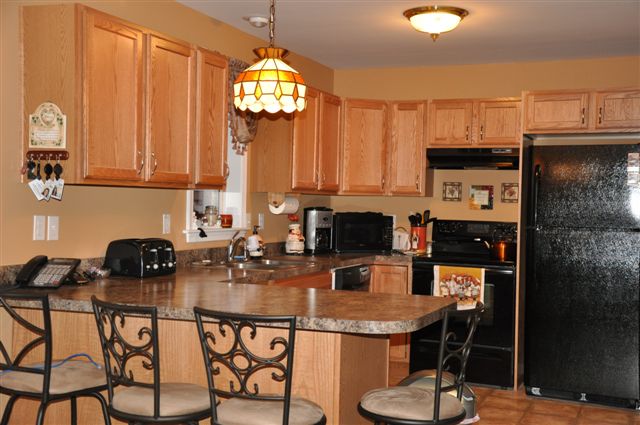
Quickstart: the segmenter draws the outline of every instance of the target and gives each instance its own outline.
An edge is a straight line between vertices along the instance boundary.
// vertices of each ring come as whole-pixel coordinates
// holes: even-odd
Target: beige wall
[[[21,72],[19,66],[19,6],[39,4],[47,2],[1,0],[1,19],[2,67],[0,92],[2,100],[0,158],[0,265],[23,263],[35,254],[44,254],[49,256],[90,257],[104,255],[107,244],[112,239],[130,237],[161,237],[162,213],[172,213],[172,234],[167,235],[179,249],[188,249],[181,232],[185,225],[185,191],[173,190],[66,186],[63,201],[37,202],[27,186],[19,181],[19,170],[21,166],[20,135],[21,115],[19,79]],[[116,0],[84,3],[89,6],[130,21],[187,41],[250,62],[254,61],[252,50],[265,42],[170,0],[158,1]],[[304,76],[309,83],[324,90],[332,91],[334,71],[305,57],[293,54],[287,58]],[[33,217],[35,215],[56,215],[60,217],[60,241],[31,241]],[[196,247],[216,246],[222,243],[208,243]]]
[[[0,96],[2,100],[0,154],[0,265],[21,263],[38,253],[53,256],[87,257],[102,256],[110,240],[123,237],[160,237],[162,213],[172,213],[172,239],[178,249],[190,248],[183,241],[185,191],[176,190],[138,189],[68,186],[62,202],[38,203],[26,186],[19,182],[19,170],[21,166],[20,130],[19,6],[37,2],[22,0],[1,0],[1,40],[2,46]],[[388,99],[403,99],[510,96],[519,94],[522,89],[621,86],[640,85],[640,57],[529,63],[398,69],[350,70],[332,70],[304,57],[292,54],[289,59],[311,85],[343,96]],[[248,61],[253,59],[251,50],[265,42],[169,0],[157,1],[114,0],[98,2],[85,2],[91,7],[222,53]],[[429,207],[435,214],[461,218],[516,219],[513,206],[501,205],[497,199],[495,211],[469,211],[464,203],[458,205],[440,202],[441,181],[450,177],[444,172],[436,172],[435,198],[325,197],[301,196],[301,207],[313,205],[329,205],[338,210],[380,210],[398,215],[400,224],[409,211],[420,211]],[[286,233],[287,218],[268,214],[265,194],[252,194],[248,200],[252,213],[265,212],[267,228],[264,233],[267,241],[283,240]],[[60,240],[56,242],[31,242],[33,214],[60,216]],[[494,184],[498,194],[500,182],[515,181],[504,173],[478,179],[484,184]],[[465,200],[468,195],[468,181],[476,180],[471,173],[452,180],[464,182]],[[199,244],[196,247],[216,246]]]
[[[596,88],[640,86],[640,56],[599,59],[474,65],[430,67],[336,70],[334,80],[334,92],[340,96],[362,98],[404,100],[433,98],[471,98],[513,96],[520,96],[522,90],[577,88]]]

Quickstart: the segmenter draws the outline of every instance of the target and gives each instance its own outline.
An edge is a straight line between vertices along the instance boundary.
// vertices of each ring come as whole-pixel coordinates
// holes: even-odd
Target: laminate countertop
[[[33,289],[20,291],[49,293],[51,310],[72,312],[92,312],[91,295],[109,302],[133,305],[157,305],[159,319],[194,320],[193,307],[198,306],[208,309],[234,313],[273,315],[296,315],[298,329],[363,334],[389,334],[415,331],[442,318],[445,310],[454,306],[453,300],[438,297],[297,288],[273,285],[276,280],[326,271],[332,268],[360,264],[411,265],[410,258],[400,256],[364,255],[293,257],[304,263],[304,267],[270,272],[229,269],[218,267],[183,267],[172,275],[141,279],[120,277],[111,277],[80,286],[65,285],[55,290],[42,291]],[[28,302],[15,302],[15,306],[32,307]]]

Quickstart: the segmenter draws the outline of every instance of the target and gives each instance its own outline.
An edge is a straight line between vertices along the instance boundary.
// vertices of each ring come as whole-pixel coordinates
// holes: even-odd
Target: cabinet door
[[[522,137],[522,131],[520,123],[521,109],[521,101],[480,101],[478,104],[478,132],[477,143],[488,145],[511,145],[518,146]]]
[[[561,132],[564,130],[580,130],[587,129],[587,124],[589,92],[571,92],[567,93],[547,92],[529,92],[524,95],[525,118],[524,133],[534,133],[539,131],[546,132]]]
[[[395,102],[390,105],[391,109],[391,129],[390,147],[389,190],[391,194],[412,195],[421,195],[425,163],[424,134],[425,105],[421,102]]]
[[[318,144],[319,104],[319,91],[308,87],[307,92],[307,105],[304,111],[300,112],[294,112],[293,127],[292,168],[292,189],[295,190],[316,192],[318,184],[318,170],[317,166]]]
[[[597,114],[595,126],[596,129],[617,129],[633,131],[637,131],[640,126],[640,90],[630,90],[626,91],[604,91],[596,93],[596,102]]]
[[[130,181],[143,180],[144,149],[143,128],[142,56],[143,48],[143,35],[141,31],[118,20],[90,10],[83,10],[85,35],[84,54],[83,106],[85,111],[83,124],[84,174],[85,179],[126,180]]]
[[[198,49],[198,95],[196,108],[197,112],[197,131],[195,181],[197,187],[224,187],[228,175],[227,152],[228,119],[227,115],[228,103],[228,62],[223,56],[203,49]]]
[[[430,103],[429,112],[429,146],[467,145],[471,144],[472,140],[473,101],[443,101],[435,100]]]
[[[372,270],[370,288],[370,292],[376,293],[405,294],[409,294],[408,269],[406,266],[397,266],[375,265],[371,267]],[[392,334],[390,337],[390,360],[397,361],[409,361],[409,343],[408,334]]]
[[[192,155],[195,121],[194,111],[195,101],[195,81],[194,77],[195,51],[188,45],[157,37],[151,36],[149,54],[147,98],[148,117],[147,144],[148,181],[174,183],[186,186],[190,181],[190,173],[192,166],[190,159]]]
[[[386,182],[386,170],[387,106],[385,101],[363,100],[354,100],[350,99],[345,101],[344,110],[343,156],[342,169],[342,193],[379,194],[384,194]]]
[[[342,106],[340,98],[321,91],[320,100],[320,106],[319,147],[318,151],[319,163],[319,180],[318,187],[319,191],[336,193],[339,188],[340,144],[340,127],[342,112]]]

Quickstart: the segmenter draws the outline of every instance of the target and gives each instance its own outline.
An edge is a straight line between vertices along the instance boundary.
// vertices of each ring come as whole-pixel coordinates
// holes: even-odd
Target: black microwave
[[[350,252],[380,252],[392,250],[393,232],[393,217],[373,212],[343,212],[334,214],[333,221],[332,250],[337,253]]]

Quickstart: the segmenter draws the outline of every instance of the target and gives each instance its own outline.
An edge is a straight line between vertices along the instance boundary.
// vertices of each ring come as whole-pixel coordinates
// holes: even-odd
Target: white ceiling
[[[276,0],[276,45],[306,56],[334,69],[382,67],[426,66],[460,64],[496,63],[633,55],[640,55],[640,0],[445,0],[441,2],[392,0]],[[269,16],[269,0],[177,0],[184,4],[243,31],[268,40],[268,27],[257,29],[241,18],[252,15]],[[416,32],[402,14],[404,10],[414,7],[435,4],[462,7],[470,13],[453,32],[443,34],[434,44],[428,34]]]

